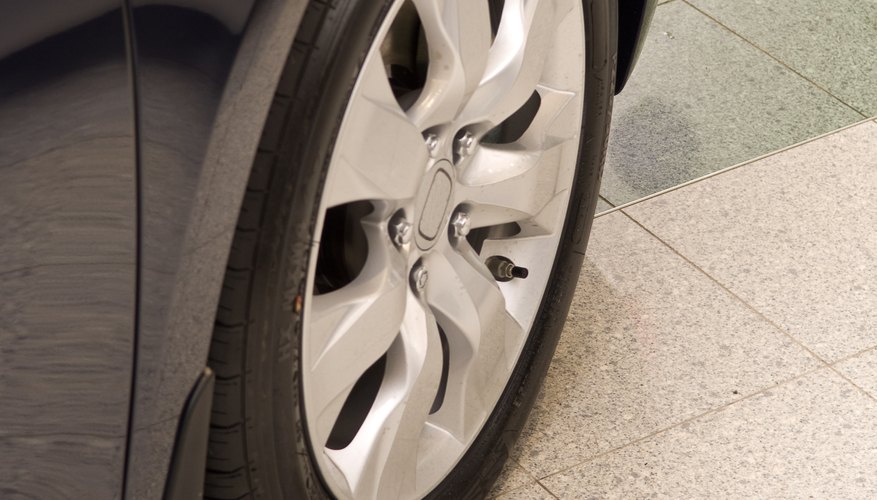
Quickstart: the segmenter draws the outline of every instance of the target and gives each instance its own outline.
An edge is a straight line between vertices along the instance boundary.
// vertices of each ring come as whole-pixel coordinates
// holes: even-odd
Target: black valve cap
[[[511,270],[511,273],[514,278],[524,279],[528,277],[528,269],[523,267],[513,266]]]
[[[509,259],[503,256],[490,256],[485,262],[487,267],[497,281],[506,282],[516,278],[523,279],[528,276],[528,269],[517,266]]]

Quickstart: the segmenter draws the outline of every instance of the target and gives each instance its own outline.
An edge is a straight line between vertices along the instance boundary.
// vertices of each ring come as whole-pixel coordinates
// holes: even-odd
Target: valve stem
[[[511,260],[503,256],[491,256],[486,260],[485,264],[497,281],[502,282],[510,281],[515,278],[524,279],[528,277],[528,269],[523,267],[516,266]]]

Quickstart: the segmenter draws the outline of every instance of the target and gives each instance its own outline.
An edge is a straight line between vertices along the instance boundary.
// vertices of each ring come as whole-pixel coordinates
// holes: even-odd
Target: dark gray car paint
[[[0,497],[71,498],[158,498],[163,490],[178,420],[187,395],[205,365],[216,304],[237,211],[270,101],[305,4],[301,1],[265,0],[254,9],[252,2],[200,0],[133,3],[139,60],[142,203],[142,275],[139,325],[135,325],[137,265],[137,181],[134,104],[121,0],[35,1],[16,0],[0,6],[0,265]],[[137,374],[133,401],[129,401],[135,355]],[[128,473],[125,468],[127,435],[130,439]]]
[[[127,484],[127,498],[156,498],[161,495],[172,452],[179,418],[189,393],[204,368],[230,244],[253,158],[276,85],[306,3],[299,1],[194,0],[151,2],[135,0],[132,5],[136,45],[141,148],[142,258],[141,296],[136,378]]]
[[[84,0],[75,13],[52,12],[59,2],[4,0],[0,9],[0,199],[0,498],[120,498],[122,490],[133,354],[136,265],[136,177],[133,114],[123,15],[118,0]]]

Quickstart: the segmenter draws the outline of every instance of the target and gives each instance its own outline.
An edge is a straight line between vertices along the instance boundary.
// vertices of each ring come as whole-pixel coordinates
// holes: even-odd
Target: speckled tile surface
[[[542,392],[502,479],[492,493],[500,498],[873,498],[877,487],[877,301],[877,121],[856,126],[597,218],[570,316]],[[877,113],[877,2],[869,1],[779,0],[661,0],[638,68],[624,93],[616,98],[612,135],[597,213],[831,131]],[[704,10],[737,32],[731,32],[697,9]]]
[[[556,497],[536,482],[534,481],[525,486],[508,492],[498,497],[498,500],[555,500]]]
[[[872,349],[835,364],[835,368],[845,376],[849,378],[857,385],[869,393],[875,398],[877,398],[877,349]]]
[[[622,214],[612,213],[595,220],[585,265],[564,332],[541,395],[514,454],[521,466],[540,478],[714,408],[776,384],[818,366],[817,362],[796,344]]]
[[[824,88],[846,103],[869,116],[877,115],[877,2],[870,0],[781,0],[759,1],[688,0],[723,24]]]
[[[600,214],[602,212],[609,210],[613,207],[602,198],[599,198],[598,201],[596,210],[596,214]]]
[[[500,476],[497,480],[488,496],[490,498],[494,498],[500,495],[525,486],[535,482],[534,478],[517,464],[513,459],[506,462]]]
[[[717,412],[694,420],[638,443],[543,480],[546,487],[559,498],[641,498],[653,496],[669,498],[873,498],[877,485],[877,404],[827,368],[731,405]]]
[[[829,362],[877,345],[877,170],[877,123],[868,122],[630,207],[626,211],[663,240]]]
[[[672,1],[658,7],[645,46],[633,75],[624,91],[616,99],[608,153],[601,191],[603,196],[617,206],[729,166],[827,132],[862,119],[860,115],[682,1]],[[742,2],[727,3],[735,6]]]

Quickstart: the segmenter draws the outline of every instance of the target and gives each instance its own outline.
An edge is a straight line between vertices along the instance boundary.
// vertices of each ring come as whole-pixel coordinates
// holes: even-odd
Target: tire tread
[[[248,422],[245,410],[245,393],[247,374],[245,370],[246,340],[251,291],[254,280],[254,263],[265,216],[266,194],[275,171],[291,110],[297,102],[293,97],[305,71],[310,54],[316,49],[316,39],[323,25],[329,6],[327,2],[312,0],[307,7],[269,111],[248,182],[234,236],[218,307],[208,364],[217,374],[210,428],[204,498],[215,500],[234,500],[259,496],[250,471],[259,466],[247,451],[247,438]],[[250,457],[247,463],[240,457]]]

